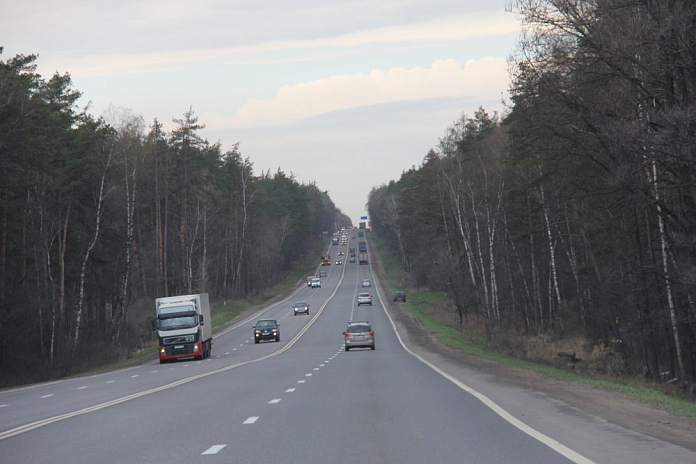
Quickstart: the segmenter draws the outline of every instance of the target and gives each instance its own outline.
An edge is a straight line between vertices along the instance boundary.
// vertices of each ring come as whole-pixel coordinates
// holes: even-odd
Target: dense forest
[[[592,0],[516,0],[512,6],[523,20],[524,31],[512,63],[511,106],[503,118],[480,109],[471,118],[465,115],[451,125],[419,166],[403,173],[399,180],[373,189],[367,202],[373,229],[393,247],[416,285],[446,291],[464,326],[473,317],[484,320],[490,334],[516,329],[530,335],[580,336],[612,358],[613,373],[680,385],[693,391],[696,380],[696,84],[696,3],[684,0]]]
[[[81,93],[73,88],[69,75],[54,75],[47,81],[36,73],[36,55],[18,55],[0,63],[0,386],[66,374],[92,362],[102,362],[140,349],[153,341],[149,326],[154,298],[167,295],[208,292],[212,299],[220,300],[255,294],[279,282],[292,265],[316,248],[323,232],[350,225],[350,221],[315,184],[301,184],[282,170],[254,175],[251,160],[243,158],[237,145],[227,151],[199,136],[202,128],[191,108],[173,122],[176,127],[168,134],[156,119],[148,128],[142,118],[125,111],[96,118],[76,106]]]

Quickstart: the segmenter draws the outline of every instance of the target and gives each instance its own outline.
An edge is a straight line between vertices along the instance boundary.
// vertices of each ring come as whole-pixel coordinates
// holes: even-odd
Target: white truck
[[[204,359],[211,356],[212,348],[212,324],[208,293],[165,297],[155,299],[156,311],[156,319],[152,322],[153,330],[157,330],[159,345],[159,360],[161,364],[182,358]]]

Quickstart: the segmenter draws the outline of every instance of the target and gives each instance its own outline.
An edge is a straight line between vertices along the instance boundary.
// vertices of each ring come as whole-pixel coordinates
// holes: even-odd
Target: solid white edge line
[[[515,417],[489,398],[465,384],[420,356],[407,347],[397,330],[394,321],[387,310],[378,287],[374,287],[381,304],[383,311],[389,320],[402,347],[410,354],[433,370],[476,398],[506,421],[521,431],[547,446],[573,462],[577,464],[596,464],[595,462],[578,453],[552,438],[542,433],[521,421]],[[370,259],[370,270],[372,273],[372,264]]]

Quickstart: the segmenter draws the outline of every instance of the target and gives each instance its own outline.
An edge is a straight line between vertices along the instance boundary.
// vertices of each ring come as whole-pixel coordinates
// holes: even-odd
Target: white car
[[[320,278],[313,278],[311,281],[311,288],[321,288],[321,282]]]
[[[369,293],[359,293],[357,298],[357,302],[358,306],[362,305],[363,304],[368,304],[372,307],[372,295]]]
[[[370,279],[364,279],[362,282],[361,286],[364,287],[371,287],[371,283]]]

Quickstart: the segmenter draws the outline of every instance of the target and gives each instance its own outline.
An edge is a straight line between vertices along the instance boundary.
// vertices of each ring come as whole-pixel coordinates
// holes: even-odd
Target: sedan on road
[[[296,302],[293,306],[293,311],[295,316],[296,316],[301,313],[303,313],[309,315],[309,309],[310,307],[308,303],[302,301],[300,302]]]
[[[281,339],[280,338],[279,323],[274,319],[263,319],[257,321],[256,325],[253,326],[254,330],[254,339],[255,343],[259,343],[262,340],[273,340],[277,342]]]
[[[361,286],[364,287],[371,287],[371,280],[369,279],[364,279],[362,282]]]
[[[368,304],[372,307],[372,295],[369,293],[359,293],[357,298],[357,302],[358,306],[362,305],[363,304]]]
[[[349,351],[352,348],[370,348],[371,350],[375,350],[375,343],[374,332],[369,322],[370,321],[353,321],[348,324],[347,330],[343,334],[345,338],[345,351]]]
[[[342,265],[343,263],[343,261],[341,260],[337,260],[335,263],[335,265]]]

